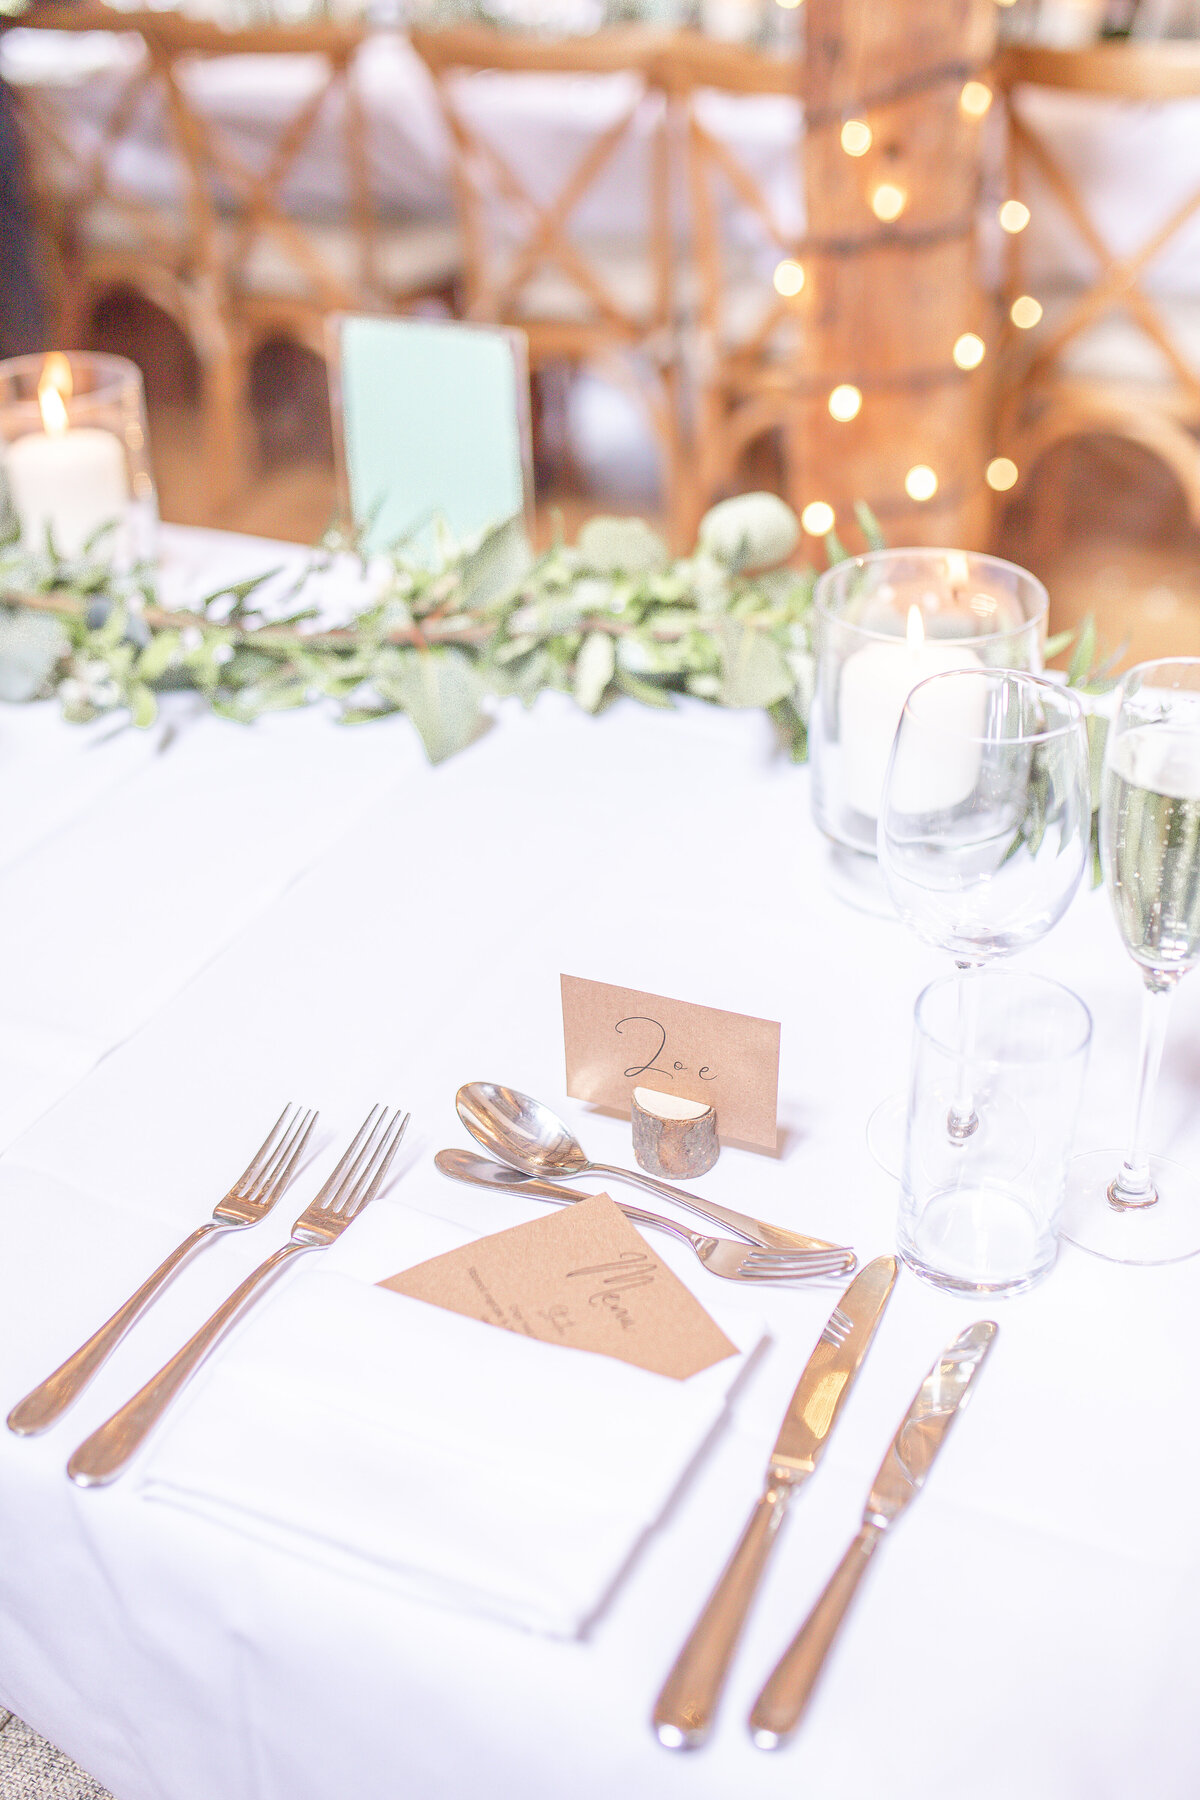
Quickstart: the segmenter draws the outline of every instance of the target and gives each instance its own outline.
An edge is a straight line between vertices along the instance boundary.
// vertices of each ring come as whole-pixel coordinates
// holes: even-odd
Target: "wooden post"
[[[953,350],[962,333],[975,332],[995,355],[978,268],[975,222],[981,163],[981,125],[960,104],[965,81],[986,79],[995,35],[995,0],[806,0],[804,172],[808,223],[803,301],[806,375],[791,434],[793,502],[827,501],[849,546],[860,544],[851,507],[861,497],[875,510],[890,544],[935,543],[978,548],[986,539],[990,509],[987,485],[989,358],[972,374],[957,369]],[[858,416],[840,423],[829,412],[829,394],[842,383],[861,390]],[[922,466],[937,475],[937,492],[920,503],[906,493],[908,471]],[[866,153],[852,156],[842,145],[842,127],[860,120],[872,133]],[[901,206],[891,223],[876,216],[897,204]]]

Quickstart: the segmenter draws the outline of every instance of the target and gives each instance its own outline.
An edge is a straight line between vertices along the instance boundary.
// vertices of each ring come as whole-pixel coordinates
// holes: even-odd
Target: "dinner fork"
[[[389,1169],[410,1118],[377,1106],[372,1110],[324,1186],[295,1222],[289,1241],[250,1274],[173,1358],[75,1451],[67,1466],[71,1480],[84,1487],[106,1484],[120,1474],[169,1405],[234,1320],[284,1264],[299,1253],[327,1248],[376,1195]]]
[[[249,1164],[215,1208],[213,1216],[185,1239],[113,1316],[49,1376],[18,1403],[7,1417],[8,1428],[18,1435],[31,1435],[47,1430],[87,1386],[137,1320],[184,1261],[201,1245],[224,1232],[253,1226],[266,1216],[288,1186],[319,1114],[311,1110],[303,1114],[288,1104]]]
[[[663,1215],[619,1202],[617,1207],[630,1221],[666,1232],[689,1245],[711,1273],[733,1280],[797,1280],[844,1274],[855,1267],[855,1253],[847,1249],[773,1251],[743,1242],[697,1232]],[[544,1200],[551,1204],[570,1205],[592,1197],[534,1178],[511,1181],[513,1170],[462,1150],[451,1149],[438,1152],[434,1160],[440,1171],[454,1179],[499,1190],[517,1197]]]

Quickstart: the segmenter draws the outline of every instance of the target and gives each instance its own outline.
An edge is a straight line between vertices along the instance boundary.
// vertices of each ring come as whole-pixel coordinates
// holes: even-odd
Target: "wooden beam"
[[[965,79],[985,75],[994,52],[995,0],[806,0],[804,179],[807,209],[805,390],[797,399],[792,441],[797,501],[826,500],[853,538],[852,503],[862,497],[879,513],[892,543],[946,542],[971,547],[984,541],[988,529],[986,367],[972,374],[955,370],[954,342],[968,330],[986,335],[974,229],[981,165],[980,128],[958,104]],[[828,391],[846,381],[862,387],[863,403],[856,420],[841,424],[828,414]],[[907,497],[904,478],[915,465],[928,465],[938,477],[937,496],[920,505]],[[860,118],[873,135],[867,154],[852,157],[841,147],[842,124]],[[903,204],[892,223],[877,217],[872,200],[884,186],[899,190]]]

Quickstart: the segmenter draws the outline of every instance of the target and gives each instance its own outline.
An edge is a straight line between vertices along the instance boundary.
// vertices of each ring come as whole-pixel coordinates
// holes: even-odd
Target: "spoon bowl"
[[[590,1166],[585,1151],[565,1124],[545,1104],[508,1087],[488,1082],[474,1082],[460,1087],[455,1102],[462,1123],[481,1145],[524,1174],[539,1177],[571,1176],[585,1173]]]

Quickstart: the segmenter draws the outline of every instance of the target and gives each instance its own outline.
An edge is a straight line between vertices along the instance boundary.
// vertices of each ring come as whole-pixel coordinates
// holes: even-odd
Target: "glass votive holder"
[[[0,456],[7,527],[16,530],[24,547],[41,552],[50,544],[58,555],[72,561],[94,547],[95,554],[123,569],[153,554],[158,519],[157,500],[150,462],[144,390],[140,369],[122,357],[84,352],[55,352],[0,360]]]
[[[1092,1029],[1089,1010],[1073,992],[1049,978],[1006,970],[990,969],[937,980],[917,1000],[898,1231],[898,1253],[918,1275],[945,1289],[969,1295],[1019,1293],[1035,1283],[1052,1267]]]
[[[914,548],[875,551],[837,563],[818,578],[814,593],[815,686],[808,737],[815,822],[837,846],[873,859],[882,791],[893,740],[907,696],[927,676],[959,668],[993,667],[1040,671],[1049,601],[1044,586],[1029,572],[1001,559],[968,551]]]

